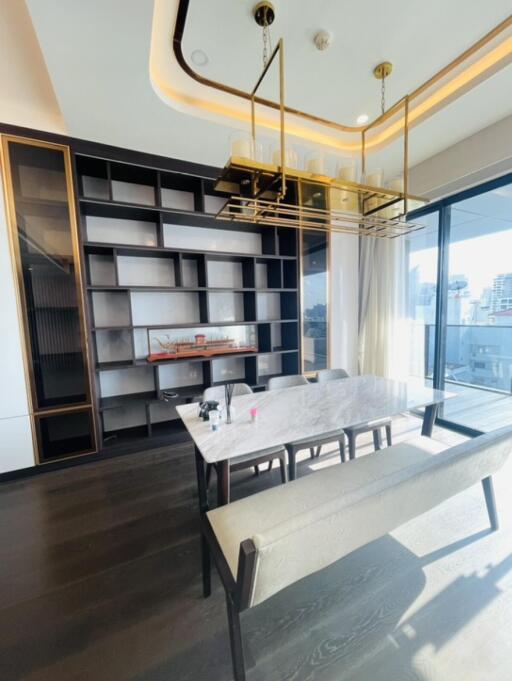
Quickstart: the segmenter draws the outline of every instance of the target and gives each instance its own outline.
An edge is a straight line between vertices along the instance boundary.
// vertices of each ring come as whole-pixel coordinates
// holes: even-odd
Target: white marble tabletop
[[[424,387],[422,382],[400,382],[370,375],[366,375],[320,383],[315,383],[286,389],[258,392],[233,398],[235,417],[232,425],[223,423],[218,431],[212,432],[208,421],[202,421],[198,416],[198,403],[177,406],[177,410],[192,438],[206,461],[212,463],[305,438],[319,436],[335,429],[359,425],[375,419],[394,416],[406,411],[442,402],[454,394]],[[258,418],[256,423],[251,423],[250,410],[253,406],[258,408]]]

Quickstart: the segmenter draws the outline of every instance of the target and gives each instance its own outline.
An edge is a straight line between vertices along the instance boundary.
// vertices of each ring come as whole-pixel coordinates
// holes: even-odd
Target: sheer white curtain
[[[408,376],[409,361],[409,326],[407,320],[407,279],[406,240],[400,237],[392,239],[369,237],[360,237],[359,298],[359,369],[362,374],[370,373],[398,380],[406,380]]]

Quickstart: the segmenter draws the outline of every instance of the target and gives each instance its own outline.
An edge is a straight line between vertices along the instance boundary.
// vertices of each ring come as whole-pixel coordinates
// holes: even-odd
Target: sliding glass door
[[[469,433],[489,431],[512,422],[512,176],[437,203],[430,212],[424,210],[415,218],[427,224],[427,229],[412,235],[409,241],[409,318],[412,325],[410,375],[422,378],[436,387],[457,394],[454,398],[446,401],[439,413],[440,422]]]
[[[450,214],[450,233],[448,257],[446,336],[444,359],[444,375],[447,389],[459,393],[457,398],[446,402],[442,415],[445,419],[460,425],[486,431],[512,423],[512,183],[452,204]]]

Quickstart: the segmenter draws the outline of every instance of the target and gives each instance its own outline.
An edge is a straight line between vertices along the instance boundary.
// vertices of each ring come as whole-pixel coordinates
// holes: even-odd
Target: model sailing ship
[[[158,337],[154,337],[158,344],[162,348],[162,352],[152,353],[147,358],[149,362],[198,357],[204,357],[206,358],[222,354],[258,352],[257,346],[253,344],[244,344],[227,337],[211,339],[207,339],[204,334],[195,334],[194,339],[172,340],[166,334],[166,341]]]

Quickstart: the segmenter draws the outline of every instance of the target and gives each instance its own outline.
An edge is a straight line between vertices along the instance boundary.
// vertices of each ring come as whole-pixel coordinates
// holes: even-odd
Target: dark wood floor
[[[231,677],[223,592],[216,578],[211,599],[201,599],[195,489],[191,446],[183,445],[170,450],[161,449],[9,483],[0,486],[0,681],[228,681]],[[512,670],[512,506],[510,490],[512,471],[510,464],[497,479],[497,495],[504,529],[490,535],[480,489],[472,489],[392,534],[358,551],[331,568],[288,589],[242,616],[248,655],[252,663],[248,681],[483,681],[510,681]],[[234,498],[279,481],[278,471],[255,478],[244,472],[235,476]],[[417,418],[402,419],[395,424],[397,439],[413,436],[420,430]],[[313,465],[337,465],[335,453]],[[451,440],[459,437],[436,430],[434,437]],[[302,475],[312,471],[307,461],[299,469]],[[365,440],[362,453],[370,449]]]

